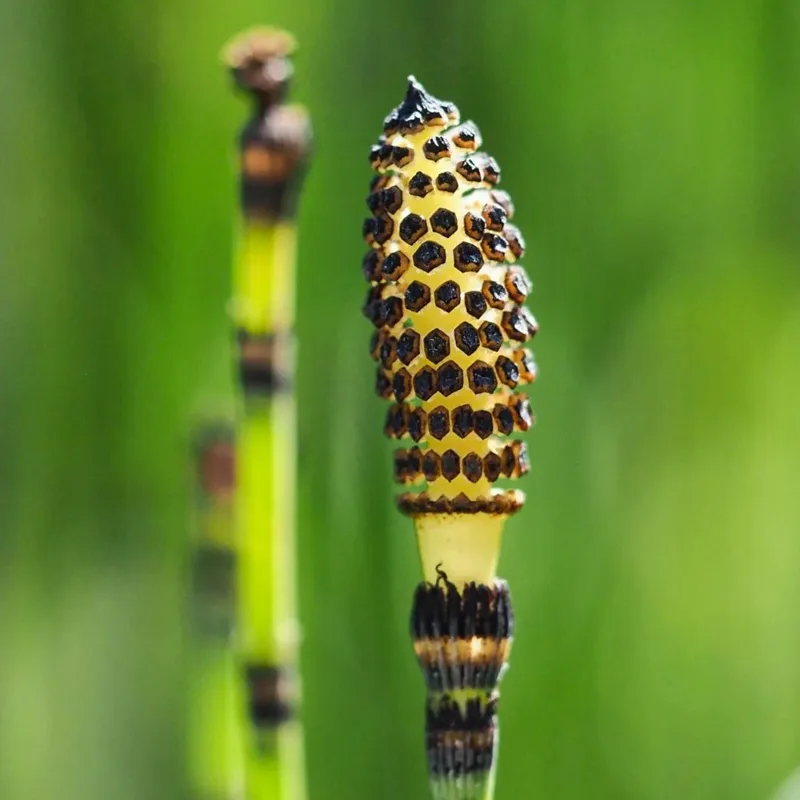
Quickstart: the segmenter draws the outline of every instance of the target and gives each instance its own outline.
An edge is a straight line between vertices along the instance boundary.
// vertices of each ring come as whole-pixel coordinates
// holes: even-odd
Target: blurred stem
[[[286,246],[291,228],[283,224],[281,233],[246,224],[240,265],[237,298],[247,298],[237,327],[255,342],[267,335],[272,355],[263,362],[259,343],[253,347],[255,357],[243,370],[244,403],[237,436],[237,516],[241,546],[239,564],[239,629],[241,653],[248,677],[250,719],[246,758],[247,796],[253,800],[265,798],[300,798],[304,796],[302,740],[300,725],[285,718],[294,712],[295,693],[291,684],[297,680],[298,656],[296,610],[295,499],[295,404],[293,395],[278,387],[285,380],[277,377],[277,317],[286,325],[289,311],[284,306],[277,315],[267,303],[259,324],[254,324],[252,299],[263,291],[266,297],[274,297],[269,276],[279,273],[284,281],[291,272],[293,248]],[[273,679],[252,671],[273,669]],[[244,361],[252,354],[246,342],[242,349]]]
[[[306,158],[309,142],[309,124],[304,110],[283,103],[291,70],[288,57],[294,47],[290,37],[283,32],[267,29],[244,34],[227,49],[228,60],[239,86],[251,94],[254,110],[240,136],[242,225],[238,255],[234,264],[232,315],[238,342],[241,412],[237,427],[237,524],[240,544],[238,632],[249,714],[245,756],[246,793],[249,800],[303,800],[305,793],[303,736],[297,713],[299,666],[296,599],[296,541],[295,518],[296,472],[296,414],[293,390],[293,342],[296,236],[294,195]]]
[[[215,423],[198,430],[195,461],[197,478],[193,557],[193,640],[189,686],[189,769],[192,797],[234,798],[239,794],[242,782],[241,739],[241,722],[236,710],[236,660],[232,639],[235,611],[234,593],[236,552],[233,521],[234,472],[233,431],[228,423]]]

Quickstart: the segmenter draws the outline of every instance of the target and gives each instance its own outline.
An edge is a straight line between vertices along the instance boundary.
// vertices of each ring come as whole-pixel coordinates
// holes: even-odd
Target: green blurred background
[[[246,106],[233,95],[217,55],[226,38],[254,22],[286,25],[300,40],[295,94],[313,113],[318,145],[302,203],[299,320],[301,591],[311,800],[423,798],[422,686],[406,634],[409,601],[418,571],[410,523],[394,512],[388,443],[380,436],[385,405],[373,396],[368,323],[361,315],[360,229],[370,172],[365,155],[410,72],[477,122],[515,200],[535,287],[531,305],[541,324],[527,508],[508,528],[500,570],[514,590],[519,631],[501,702],[502,735],[498,799],[675,800],[768,798],[800,760],[800,8],[794,0],[579,0],[382,4],[355,0],[225,0],[4,0],[0,5],[0,269],[0,626],[0,796],[5,800],[170,800],[182,796],[185,645],[181,615],[189,499],[185,446],[196,415],[230,408],[226,315],[235,189],[233,140]]]

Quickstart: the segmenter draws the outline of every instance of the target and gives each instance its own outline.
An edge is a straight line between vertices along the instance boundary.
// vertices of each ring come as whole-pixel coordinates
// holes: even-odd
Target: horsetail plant
[[[398,507],[413,518],[424,580],[414,593],[411,622],[414,650],[427,683],[426,744],[431,791],[437,800],[485,800],[493,796],[498,684],[510,652],[514,622],[507,583],[494,577],[505,519],[521,508],[525,496],[519,491],[492,488],[497,479],[517,477],[529,471],[524,443],[500,439],[532,426],[529,401],[516,387],[535,381],[536,369],[532,355],[522,345],[537,332],[535,319],[522,304],[531,288],[526,272],[514,262],[523,255],[524,245],[519,230],[508,221],[514,212],[509,196],[495,188],[501,174],[495,160],[478,150],[482,139],[474,122],[460,123],[458,108],[433,97],[411,76],[404,101],[384,121],[383,134],[369,155],[375,176],[366,202],[373,215],[364,222],[364,236],[371,249],[363,261],[364,275],[371,285],[363,311],[375,326],[370,352],[378,363],[376,391],[381,396],[395,401],[387,413],[385,431],[390,438],[413,440],[414,444],[395,453],[395,479],[406,486],[428,483],[425,491],[401,494]]]
[[[236,800],[241,796],[242,774],[241,718],[236,707],[236,665],[233,641],[236,609],[235,594],[236,551],[234,518],[235,482],[233,428],[228,422],[216,421],[198,426],[194,450],[195,496],[193,522],[191,617],[193,637],[189,709],[189,775],[192,799]]]
[[[245,32],[227,47],[225,57],[237,86],[252,98],[252,111],[239,136],[241,228],[239,250],[234,266],[232,314],[237,340],[242,412],[237,431],[238,519],[240,546],[238,626],[249,712],[249,734],[246,746],[245,779],[248,800],[301,800],[305,795],[302,730],[294,711],[299,697],[295,570],[295,399],[292,393],[295,259],[297,193],[310,151],[310,125],[305,108],[284,102],[292,73],[293,38],[283,31],[267,28]]]

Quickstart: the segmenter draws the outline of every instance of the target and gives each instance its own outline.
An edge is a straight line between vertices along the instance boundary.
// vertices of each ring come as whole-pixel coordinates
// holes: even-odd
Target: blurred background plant
[[[800,369],[800,89],[800,8],[791,0],[504,2],[461,1],[457,13],[441,13],[424,0],[387,7],[362,0],[274,2],[30,0],[0,5],[2,332],[0,339],[0,626],[0,796],[5,800],[175,799],[184,788],[185,586],[190,469],[185,457],[193,419],[232,387],[225,360],[235,172],[233,137],[242,113],[216,57],[222,42],[236,30],[261,21],[288,27],[300,41],[295,95],[314,115],[318,145],[301,207],[299,330],[301,600],[309,794],[315,800],[425,797],[418,674],[406,632],[408,602],[418,573],[411,525],[394,512],[388,443],[380,434],[385,405],[373,397],[362,297],[360,230],[376,121],[400,100],[409,71],[476,120],[501,167],[529,245],[536,313],[548,332],[535,351],[543,375],[532,396],[539,423],[530,438],[533,467],[525,512],[510,523],[499,572],[513,585],[520,632],[505,687],[498,798],[758,798],[771,795],[800,761],[800,491]]]

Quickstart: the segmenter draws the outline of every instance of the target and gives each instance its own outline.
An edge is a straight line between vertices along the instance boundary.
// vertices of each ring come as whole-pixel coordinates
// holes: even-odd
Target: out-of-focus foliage
[[[389,445],[380,435],[385,405],[372,396],[367,323],[361,316],[360,229],[369,174],[366,153],[410,72],[477,122],[515,200],[535,287],[531,305],[541,322],[528,506],[508,528],[500,572],[513,586],[519,625],[510,671],[503,685],[499,798],[745,800],[769,796],[800,761],[800,357],[800,9],[793,0],[462,2],[450,9],[421,0],[391,5],[358,0],[275,2],[188,0],[28,0],[0,5],[2,336],[0,340],[0,795],[5,800],[172,800],[181,795],[185,641],[181,618],[188,504],[186,446],[195,417],[230,407],[225,309],[232,247],[233,137],[246,109],[231,93],[216,54],[226,37],[262,21],[288,26],[300,40],[296,94],[313,112],[318,143],[302,206],[299,314],[301,569],[309,778],[312,800],[424,797],[422,737],[422,687],[406,635],[408,604],[418,574],[410,523],[393,511]]]

